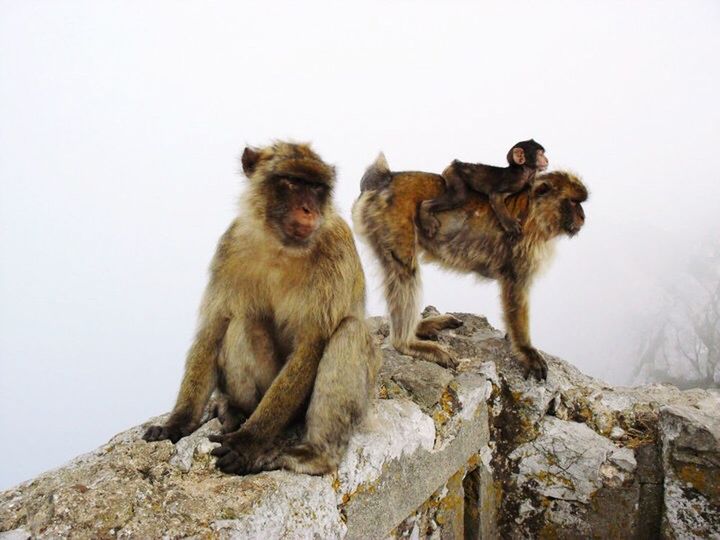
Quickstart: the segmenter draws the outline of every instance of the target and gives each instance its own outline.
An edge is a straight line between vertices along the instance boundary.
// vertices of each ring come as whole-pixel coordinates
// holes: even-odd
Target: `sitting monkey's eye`
[[[297,186],[294,180],[293,180],[289,178],[283,177],[279,179],[278,185],[284,189],[288,189],[292,190],[297,188]]]

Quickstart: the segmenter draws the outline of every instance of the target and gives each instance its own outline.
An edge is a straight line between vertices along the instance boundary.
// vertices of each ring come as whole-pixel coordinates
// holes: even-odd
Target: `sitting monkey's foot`
[[[270,453],[269,449],[257,443],[249,433],[239,430],[234,433],[214,435],[209,436],[210,441],[221,443],[221,446],[212,450],[211,454],[218,458],[215,466],[224,473],[242,475],[261,471],[266,460]]]

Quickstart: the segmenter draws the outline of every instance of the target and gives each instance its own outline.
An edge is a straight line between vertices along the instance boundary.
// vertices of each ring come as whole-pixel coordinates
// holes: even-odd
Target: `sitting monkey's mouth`
[[[303,243],[307,243],[315,231],[315,228],[305,227],[295,227],[290,230],[286,232],[286,236],[290,238],[291,240]]]
[[[288,246],[301,247],[307,246],[310,242],[315,230],[311,230],[283,229],[283,243]]]

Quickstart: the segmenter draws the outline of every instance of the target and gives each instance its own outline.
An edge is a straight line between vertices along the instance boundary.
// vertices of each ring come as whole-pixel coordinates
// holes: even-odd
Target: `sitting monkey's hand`
[[[176,443],[180,439],[190,434],[193,430],[180,424],[172,422],[169,422],[162,426],[158,425],[153,425],[148,428],[142,438],[146,441],[151,442],[156,441],[160,441],[169,439],[172,443]]]
[[[519,349],[517,356],[522,366],[523,372],[523,376],[527,379],[531,373],[539,382],[547,379],[548,367],[547,363],[540,352],[532,346],[526,346]]]
[[[209,437],[210,441],[221,443],[221,446],[212,450],[211,454],[217,457],[216,467],[225,473],[241,475],[259,471],[258,463],[263,450],[250,433],[240,429],[232,433],[213,435]]]

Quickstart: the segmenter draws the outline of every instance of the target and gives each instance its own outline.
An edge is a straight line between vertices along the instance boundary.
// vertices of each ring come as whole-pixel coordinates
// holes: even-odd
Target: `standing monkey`
[[[503,228],[511,237],[518,237],[522,232],[520,221],[510,215],[505,204],[505,197],[518,192],[530,185],[538,171],[544,171],[549,164],[542,145],[532,139],[516,143],[507,154],[508,167],[499,167],[482,164],[465,163],[455,160],[441,173],[446,183],[446,189],[440,196],[422,203],[419,215],[421,225],[427,238],[431,238],[436,234],[439,224],[434,213],[453,209],[463,205],[468,197],[468,190],[487,195],[492,209]]]
[[[486,198],[471,191],[463,206],[440,216],[438,232],[432,238],[423,234],[417,223],[422,202],[440,197],[446,184],[442,176],[423,172],[391,172],[384,157],[380,156],[368,169],[361,182],[361,195],[352,208],[355,229],[371,246],[383,269],[385,294],[390,314],[393,345],[401,352],[449,366],[453,363],[447,351],[436,343],[417,339],[457,324],[447,315],[426,319],[417,324],[419,286],[418,254],[422,253],[425,258],[451,270],[474,273],[479,276],[499,281],[505,322],[515,356],[521,364],[525,376],[532,374],[540,380],[547,377],[547,365],[541,354],[531,344],[529,328],[529,289],[534,275],[550,253],[554,240],[561,235],[574,236],[586,221],[582,205],[589,195],[585,187],[577,176],[564,172],[554,172],[538,176],[530,187],[506,198],[507,210],[514,220],[523,215],[524,234],[516,241],[506,236]]]
[[[187,357],[185,372],[175,407],[164,426],[151,426],[144,435],[146,441],[169,439],[174,442],[197,429],[213,389],[219,394],[224,435],[212,437],[222,445],[213,451],[221,471],[238,474],[283,468],[315,475],[334,471],[343,455],[354,426],[363,418],[373,389],[380,358],[365,324],[365,285],[364,276],[349,227],[335,211],[330,200],[336,172],[306,145],[278,142],[264,149],[245,148],[241,164],[250,184],[241,201],[241,213],[222,236],[211,265],[209,282],[202,302],[197,335]],[[302,442],[288,448],[277,441],[282,431],[304,413],[305,427]]]

